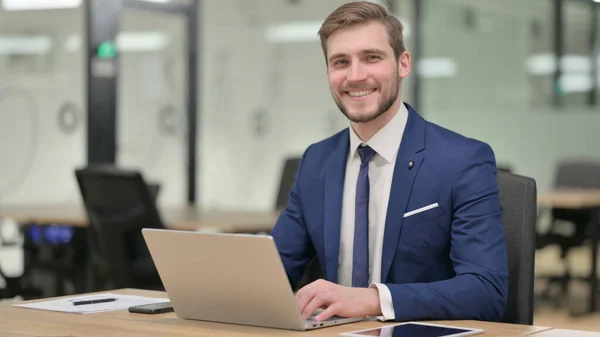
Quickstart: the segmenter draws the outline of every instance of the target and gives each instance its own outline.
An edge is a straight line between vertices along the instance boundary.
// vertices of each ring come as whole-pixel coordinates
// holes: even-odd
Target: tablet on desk
[[[343,333],[340,334],[341,337],[365,337],[369,336],[388,337],[457,337],[470,336],[484,333],[484,329],[478,329],[434,324],[417,322],[406,322],[408,323],[403,323],[376,328],[367,329]]]

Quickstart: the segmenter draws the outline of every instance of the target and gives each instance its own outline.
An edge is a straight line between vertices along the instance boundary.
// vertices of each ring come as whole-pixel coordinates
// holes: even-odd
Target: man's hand
[[[324,320],[334,315],[342,317],[349,317],[374,316],[381,315],[381,310],[378,291],[376,288],[356,288],[343,286],[320,279],[307,285],[298,291],[296,295],[296,301],[302,315],[305,319],[311,316],[317,309],[321,308],[326,309],[314,318],[318,321]]]

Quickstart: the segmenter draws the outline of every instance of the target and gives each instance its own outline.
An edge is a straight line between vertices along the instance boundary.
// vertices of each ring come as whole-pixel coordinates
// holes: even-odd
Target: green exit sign
[[[115,58],[117,54],[117,48],[115,44],[107,41],[100,44],[97,51],[97,56],[101,58]]]

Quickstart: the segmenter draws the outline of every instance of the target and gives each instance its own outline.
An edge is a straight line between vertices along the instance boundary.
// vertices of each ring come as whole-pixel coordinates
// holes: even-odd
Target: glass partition
[[[158,203],[164,205],[181,205],[187,202],[186,195],[186,158],[187,140],[186,109],[187,87],[187,46],[186,17],[181,15],[125,8],[121,13],[117,44],[120,51],[117,105],[117,162],[120,167],[139,169],[148,182],[160,184]]]
[[[436,59],[444,72],[435,67],[422,75],[422,111],[430,120],[468,136],[488,142],[494,149],[499,165],[535,178],[541,191],[551,187],[557,162],[574,158],[599,157],[600,153],[596,145],[600,140],[595,126],[600,122],[600,115],[585,105],[585,94],[577,93],[577,82],[562,78],[562,87],[556,85],[553,80],[557,62],[553,58],[554,43],[553,1],[545,0],[470,1],[466,0],[426,0],[423,6],[423,62]],[[559,62],[562,69],[581,71],[585,57],[569,57],[584,54],[589,43],[589,13],[583,13],[590,5],[575,1],[565,1],[564,36],[565,57]],[[552,102],[556,89],[563,100],[563,106],[555,107]]]
[[[4,1],[0,7],[0,134],[2,138],[0,145],[0,203],[5,204],[78,202],[80,197],[73,170],[86,163],[86,105],[85,101],[86,73],[84,42],[85,17],[83,9],[76,1],[65,8],[51,9],[19,8],[14,1]]]

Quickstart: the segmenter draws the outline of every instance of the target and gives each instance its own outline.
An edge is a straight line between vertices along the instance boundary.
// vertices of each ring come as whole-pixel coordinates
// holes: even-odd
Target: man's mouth
[[[352,97],[363,97],[368,95],[376,91],[376,89],[370,89],[370,90],[352,91],[346,91],[347,94]]]

